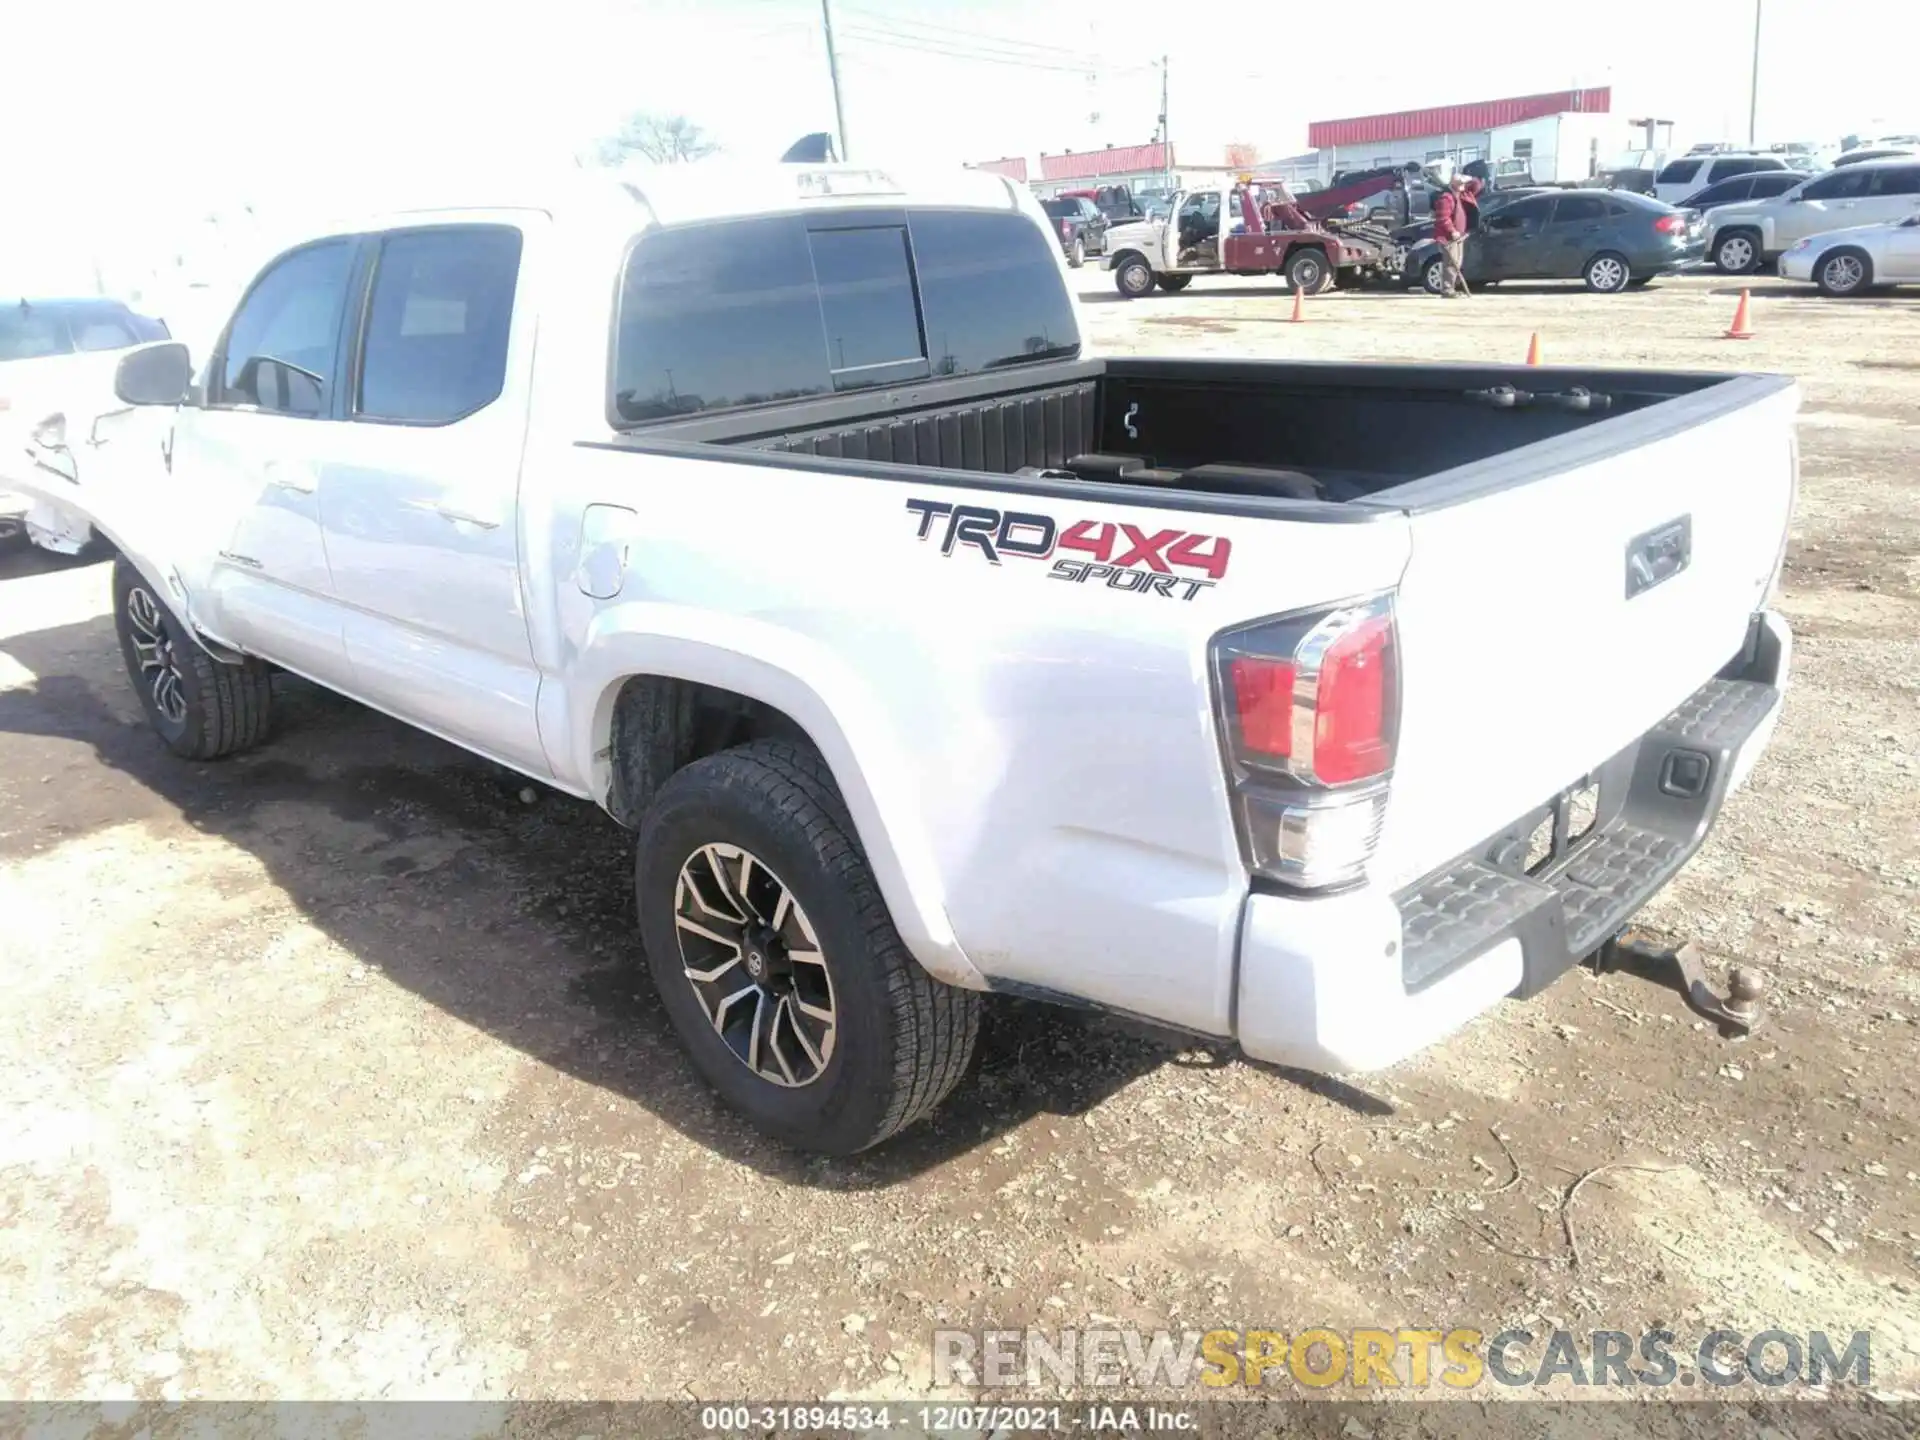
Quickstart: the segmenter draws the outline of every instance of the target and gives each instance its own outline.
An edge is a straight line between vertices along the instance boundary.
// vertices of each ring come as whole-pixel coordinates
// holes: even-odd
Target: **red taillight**
[[[1385,602],[1268,623],[1225,641],[1224,683],[1233,726],[1233,740],[1242,761],[1255,767],[1279,769],[1311,784],[1335,788],[1381,777],[1392,768],[1395,746],[1397,663],[1394,622]]]
[[[1315,741],[1312,758],[1315,777],[1329,785],[1346,784],[1384,774],[1391,766],[1395,659],[1392,623],[1385,615],[1367,619],[1332,642],[1322,658],[1315,708]]]
[[[1290,662],[1242,655],[1231,660],[1229,671],[1241,742],[1250,751],[1282,761],[1290,756],[1294,687],[1297,668]]]
[[[1660,233],[1670,234],[1685,229],[1685,218],[1678,214],[1671,213],[1658,216],[1653,223],[1653,228]]]
[[[1071,232],[1070,222],[1063,220],[1060,223],[1060,231],[1063,238],[1070,238]]]

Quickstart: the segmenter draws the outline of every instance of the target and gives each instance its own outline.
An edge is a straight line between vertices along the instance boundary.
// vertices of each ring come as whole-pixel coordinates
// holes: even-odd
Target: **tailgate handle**
[[[1626,598],[1630,599],[1656,586],[1687,568],[1691,559],[1691,517],[1689,513],[1632,539],[1626,548]]]

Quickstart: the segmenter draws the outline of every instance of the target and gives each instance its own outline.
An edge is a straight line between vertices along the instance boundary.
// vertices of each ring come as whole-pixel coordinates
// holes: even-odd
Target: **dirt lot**
[[[342,701],[289,685],[282,736],[259,754],[217,767],[173,762],[145,730],[112,641],[106,569],[0,558],[0,1395],[12,1397],[926,1397],[934,1325],[1405,1326],[1872,1330],[1875,1388],[1920,1388],[1920,1151],[1913,1090],[1920,984],[1920,294],[1843,304],[1756,285],[1757,341],[1723,343],[1736,292],[1705,278],[1614,298],[1519,285],[1452,305],[1414,295],[1330,294],[1293,327],[1282,290],[1222,282],[1126,305],[1089,269],[1087,323],[1107,348],[1213,354],[1519,360],[1537,330],[1549,360],[1791,370],[1805,381],[1804,484],[1784,603],[1799,633],[1796,688],[1772,755],[1648,922],[1773,975],[1776,1022],[1751,1043],[1724,1043],[1669,994],[1627,977],[1575,975],[1387,1074],[1339,1084],[1165,1048],[1102,1023],[1010,1004],[993,1012],[979,1065],[934,1124],[857,1163],[804,1162],[756,1142],[690,1078],[654,997],[633,985],[627,840],[596,811],[549,794],[524,804],[519,781]],[[1568,1211],[1571,1182],[1606,1161],[1642,1166],[1595,1176]]]

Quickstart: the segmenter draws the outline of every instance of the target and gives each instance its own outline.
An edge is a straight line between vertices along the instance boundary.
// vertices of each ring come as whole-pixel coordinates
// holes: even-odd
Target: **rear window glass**
[[[614,345],[612,419],[624,425],[820,395],[931,375],[955,375],[1078,354],[1079,336],[1050,235],[1023,216],[1008,212],[894,211],[868,216],[843,212],[811,222],[799,215],[736,220],[653,231],[636,243],[625,269]]]
[[[1658,173],[1657,183],[1664,184],[1690,183],[1702,166],[1700,160],[1682,160],[1672,162]]]
[[[0,306],[0,361],[32,359],[70,353],[71,343],[64,320],[57,312],[27,305]]]
[[[847,373],[925,359],[905,226],[813,231],[809,237],[831,367],[838,381]]]

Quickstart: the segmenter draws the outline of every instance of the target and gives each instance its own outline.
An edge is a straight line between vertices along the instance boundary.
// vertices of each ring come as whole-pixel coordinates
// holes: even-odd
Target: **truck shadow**
[[[687,1137],[739,1163],[798,1183],[840,1189],[882,1189],[949,1162],[1041,1115],[1079,1116],[1161,1065],[1227,1063],[1087,1014],[1012,1001],[990,1001],[977,1063],[933,1119],[874,1152],[847,1162],[820,1161],[772,1146],[741,1122],[694,1077],[644,971],[632,913],[630,837],[596,807],[549,791],[527,792],[525,779],[325,691],[285,676],[276,680],[280,731],[260,752],[209,765],[178,760],[152,735],[125,678],[109,617],[0,640],[0,651],[35,675],[35,683],[0,692],[0,754],[11,777],[43,776],[43,784],[17,783],[0,857],[15,860],[126,822],[144,822],[160,836],[184,828],[243,849],[306,919],[352,957],[451,1015],[559,1071],[638,1104]],[[1318,1077],[1288,1076],[1329,1095]]]
[[[99,555],[65,556],[42,549],[30,543],[22,535],[0,539],[0,581],[77,569],[101,561]]]

